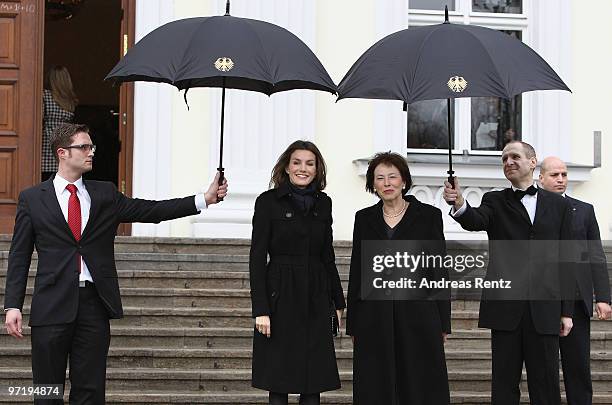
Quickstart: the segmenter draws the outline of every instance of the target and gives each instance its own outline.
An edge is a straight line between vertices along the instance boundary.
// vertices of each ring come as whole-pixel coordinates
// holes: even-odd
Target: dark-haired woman
[[[332,245],[332,230],[331,199],[322,191],[326,184],[326,167],[321,153],[311,141],[296,141],[289,146],[279,158],[272,172],[271,188],[256,199],[249,264],[252,305],[252,314],[255,319],[252,370],[252,386],[269,391],[269,405],[287,405],[288,393],[300,393],[300,404],[315,405],[320,403],[320,393],[340,388],[330,317],[334,310],[341,319],[345,303]]]
[[[362,276],[369,276],[361,267],[362,241],[403,241],[402,246],[409,246],[413,254],[444,255],[445,249],[441,210],[419,201],[413,196],[405,195],[413,183],[404,157],[393,153],[379,153],[370,161],[366,175],[366,190],[377,195],[380,199],[379,203],[357,212],[355,218],[349,282],[347,317],[347,334],[352,336],[354,345],[353,368],[353,405],[385,404],[390,405],[449,405],[449,390],[444,349],[444,343],[451,328],[448,290],[423,289],[414,291],[400,299],[379,299],[382,297],[362,296]],[[448,272],[441,267],[416,271],[413,276],[436,279],[448,278]],[[390,243],[384,249],[395,248]]]

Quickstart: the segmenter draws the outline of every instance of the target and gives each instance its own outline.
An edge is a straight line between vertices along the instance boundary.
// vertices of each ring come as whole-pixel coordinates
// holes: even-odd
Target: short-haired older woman
[[[381,199],[378,203],[357,212],[355,216],[348,296],[347,321],[347,334],[352,336],[354,345],[353,372],[353,401],[354,405],[391,404],[443,405],[449,403],[449,390],[444,348],[447,333],[451,332],[450,303],[445,291],[442,299],[418,300],[413,299],[395,300],[376,300],[361,296],[362,269],[361,264],[362,242],[376,240],[385,241],[410,240],[412,245],[422,243],[426,254],[445,254],[441,210],[421,202],[406,193],[413,185],[406,159],[399,155],[391,152],[377,154],[369,163],[366,176],[366,190],[377,195]],[[445,269],[437,269],[444,276],[448,278]]]
[[[331,199],[322,191],[326,184],[326,167],[321,153],[313,143],[308,141],[295,141],[283,152],[272,171],[271,188],[256,199],[249,264],[252,305],[252,314],[255,319],[252,370],[252,386],[269,391],[269,405],[283,405],[288,403],[288,393],[300,393],[300,404],[315,405],[320,403],[320,393],[341,388],[335,354],[330,315],[335,310],[340,320],[345,303],[332,245],[332,218]]]

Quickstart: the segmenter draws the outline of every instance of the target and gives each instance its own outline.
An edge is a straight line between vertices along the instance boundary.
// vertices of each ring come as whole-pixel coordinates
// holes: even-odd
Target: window
[[[461,98],[453,100],[451,107],[453,123],[452,147],[457,153],[464,150],[478,154],[498,154],[509,140],[522,140],[523,116],[522,112],[523,106],[522,96],[518,95],[511,100],[492,97],[472,98]],[[447,107],[447,100],[431,100],[413,103],[407,107],[407,145],[410,152],[434,152],[438,149],[448,148]],[[497,29],[520,40],[524,39],[528,26],[528,18],[524,14],[522,0],[456,0],[452,5],[456,16],[460,10],[469,10],[466,14],[462,15],[463,21]],[[423,9],[439,11],[443,20],[443,11],[445,2],[409,0],[409,27],[432,24],[431,13],[422,13]],[[484,15],[481,13],[492,13],[496,15]]]
[[[409,5],[410,9],[433,10],[440,10],[444,11],[445,6],[448,6],[448,10],[455,10],[455,0],[409,0]]]
[[[499,13],[522,14],[522,0],[472,0],[472,10],[476,12]],[[412,8],[412,4],[410,7]]]
[[[448,133],[447,100],[427,100],[414,103],[407,107],[408,125],[408,148],[425,149],[448,149]],[[453,109],[455,100],[451,100],[451,112]],[[455,138],[452,133],[451,139]],[[450,146],[454,147],[454,143]]]

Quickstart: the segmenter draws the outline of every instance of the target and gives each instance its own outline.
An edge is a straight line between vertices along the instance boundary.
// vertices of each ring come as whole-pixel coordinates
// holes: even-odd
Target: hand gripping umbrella
[[[447,98],[449,147],[448,154],[449,161],[448,182],[454,185],[453,176],[451,146],[451,116],[450,99],[462,97],[498,97],[509,99],[521,93],[534,90],[570,90],[548,64],[531,48],[518,40],[498,31],[474,25],[451,24],[448,19],[448,9],[445,9],[445,23],[435,25],[402,30],[387,36],[368,49],[352,66],[338,86],[339,98],[360,98],[402,100],[409,104],[417,101]]]
[[[227,0],[225,16],[191,18],[174,21],[157,28],[135,44],[105,78],[120,82],[143,81],[169,83],[185,91],[185,102],[187,90],[194,87],[222,87],[219,170],[221,183],[223,180],[223,147],[225,88],[231,88],[260,92],[268,95],[292,89],[311,89],[325,91],[336,94],[337,88],[322,64],[306,44],[288,30],[273,24],[257,20],[233,17],[229,13],[231,3]]]

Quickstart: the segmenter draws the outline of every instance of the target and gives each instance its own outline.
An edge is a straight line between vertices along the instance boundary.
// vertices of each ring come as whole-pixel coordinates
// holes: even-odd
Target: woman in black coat
[[[289,393],[300,393],[300,404],[317,405],[321,392],[340,388],[330,317],[334,311],[341,320],[345,303],[332,245],[332,230],[331,199],[323,192],[326,182],[325,163],[317,147],[309,141],[296,141],[280,156],[272,172],[271,188],[256,199],[249,266],[252,304],[252,315],[256,319],[253,344],[252,383],[254,387],[269,391],[269,404],[287,404]]]
[[[419,202],[415,197],[405,194],[412,184],[408,167],[403,157],[393,153],[382,153],[376,155],[369,165],[366,176],[366,190],[376,194],[382,200],[372,206],[358,211],[355,217],[352,255],[350,269],[347,316],[347,334],[352,336],[354,345],[353,372],[353,405],[383,404],[388,405],[440,405],[449,404],[450,398],[444,349],[445,335],[451,332],[449,290],[417,289],[403,299],[391,299],[371,296],[368,290],[371,284],[364,285],[364,298],[362,294],[362,280],[368,280],[367,268],[362,269],[362,251],[370,249],[365,241],[404,241],[401,246],[411,246],[413,253],[445,255],[445,247],[441,211],[433,206]],[[414,272],[411,278],[418,282],[419,276],[429,279],[448,279],[448,271],[443,268],[430,269]],[[395,254],[394,245],[386,243],[379,254]],[[368,271],[373,272],[373,264]]]

